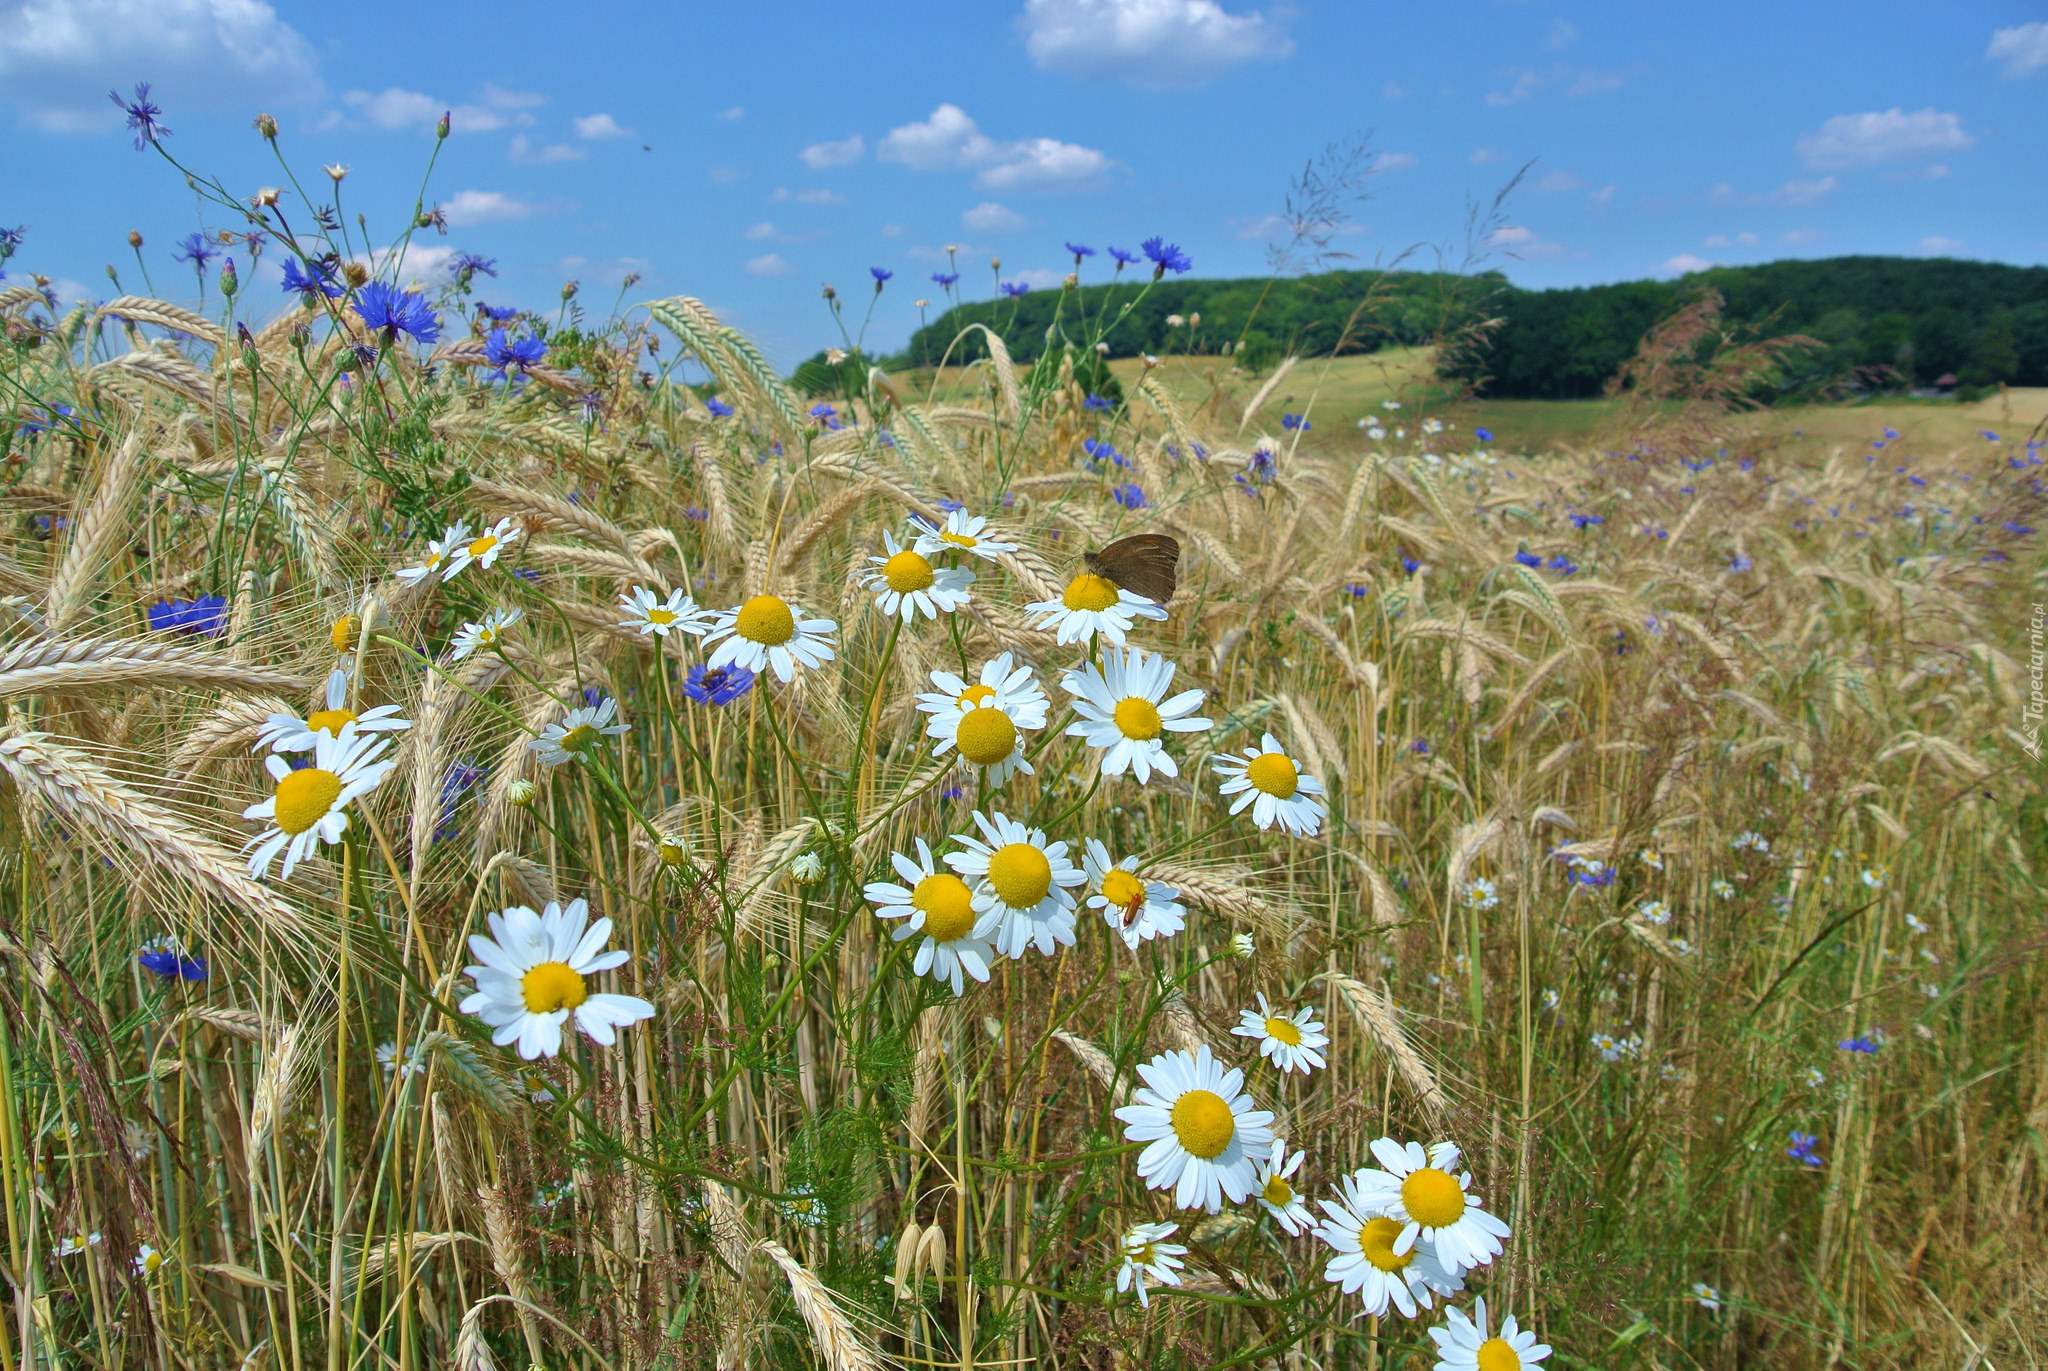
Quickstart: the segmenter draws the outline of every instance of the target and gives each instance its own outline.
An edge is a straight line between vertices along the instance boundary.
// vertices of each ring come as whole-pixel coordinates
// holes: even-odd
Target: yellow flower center
[[[994,766],[1011,756],[1016,744],[1016,727],[1004,710],[988,705],[981,705],[964,714],[958,724],[956,735],[957,743],[963,757],[978,766]]]
[[[1153,703],[1141,697],[1130,697],[1118,702],[1113,712],[1113,721],[1126,738],[1145,741],[1158,738],[1163,728],[1161,715]]]
[[[1278,1174],[1268,1179],[1261,1192],[1262,1198],[1268,1203],[1278,1208],[1284,1209],[1294,1201],[1295,1193],[1290,1184]]]
[[[883,577],[890,589],[900,593],[909,593],[930,588],[935,580],[932,564],[916,551],[907,549],[890,556],[883,567]]]
[[[1456,1223],[1463,1215],[1466,1205],[1464,1193],[1457,1179],[1444,1171],[1429,1166],[1412,1171],[1403,1181],[1400,1192],[1403,1205],[1411,1217],[1425,1228],[1443,1228]]]
[[[275,815],[279,828],[288,835],[296,836],[312,828],[327,815],[342,789],[341,779],[333,772],[315,766],[291,772],[277,784],[275,796]]]
[[[565,962],[549,961],[535,966],[522,976],[521,985],[525,1005],[530,1012],[541,1014],[563,1009],[576,1010],[586,999],[588,994],[583,977]]]
[[[656,847],[657,856],[662,865],[673,868],[682,866],[688,860],[688,849],[681,840],[673,838],[664,838]]]
[[[1029,842],[1016,842],[997,849],[990,858],[988,878],[1000,899],[1012,909],[1031,909],[1046,897],[1051,888],[1052,876],[1049,860],[1041,849]]]
[[[1265,753],[1250,760],[1246,768],[1247,779],[1259,790],[1280,799],[1290,799],[1298,790],[1299,770],[1291,759],[1282,753]]]
[[[994,699],[997,693],[993,688],[985,685],[979,684],[967,687],[957,698],[958,705],[963,709]]]
[[[481,557],[496,547],[499,541],[495,534],[486,534],[469,544],[468,551],[472,557]]]
[[[1265,1031],[1267,1036],[1289,1046],[1299,1046],[1303,1039],[1299,1027],[1290,1019],[1275,1016],[1265,1019]]]
[[[361,617],[351,613],[343,616],[335,621],[330,630],[330,640],[335,651],[343,653],[353,651],[359,642],[362,628]]]
[[[1518,1371],[1523,1365],[1519,1355],[1505,1339],[1494,1337],[1481,1344],[1476,1355],[1477,1371]]]
[[[947,531],[939,534],[941,541],[963,548],[972,548],[978,545],[978,539],[968,534]]]
[[[913,889],[911,903],[924,914],[923,930],[939,943],[951,942],[971,932],[977,920],[971,904],[971,890],[961,878],[948,871],[923,877]]]
[[[591,724],[585,723],[566,731],[558,744],[564,751],[581,754],[595,743],[600,732]]]
[[[1170,1116],[1171,1124],[1182,1147],[1196,1158],[1212,1159],[1225,1151],[1234,1137],[1235,1121],[1227,1101],[1211,1091],[1196,1089],[1183,1093],[1171,1108]]]
[[[795,634],[795,620],[789,605],[779,597],[761,594],[748,600],[737,614],[736,631],[740,637],[762,645],[775,646],[788,642]]]
[[[358,716],[347,709],[316,710],[307,716],[307,725],[311,730],[337,736],[346,724],[356,721]]]
[[[488,624],[479,628],[474,640],[479,647],[488,647],[493,645],[497,642],[501,632],[501,626],[496,624]]]
[[[1368,1221],[1360,1231],[1360,1243],[1364,1255],[1375,1268],[1384,1272],[1400,1271],[1414,1260],[1414,1250],[1398,1255],[1394,1250],[1394,1245],[1403,1228],[1403,1223],[1388,1217],[1378,1217]]]
[[[151,1251],[141,1259],[142,1270],[146,1274],[154,1274],[160,1267],[163,1261],[161,1253]]]
[[[1068,611],[1100,611],[1116,606],[1120,598],[1117,586],[1107,578],[1091,573],[1082,573],[1074,578],[1063,594],[1062,603]]]
[[[1141,906],[1147,895],[1146,883],[1130,871],[1118,866],[1105,873],[1102,883],[1102,892],[1109,905],[1125,912],[1127,916]]]
[[[676,613],[665,608],[656,607],[646,610],[646,620],[651,624],[664,626],[675,623],[679,617]]]

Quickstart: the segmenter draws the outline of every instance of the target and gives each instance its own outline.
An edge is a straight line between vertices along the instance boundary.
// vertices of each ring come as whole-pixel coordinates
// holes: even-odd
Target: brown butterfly
[[[1176,572],[1180,546],[1176,539],[1165,534],[1141,533],[1118,539],[1099,551],[1084,552],[1084,560],[1090,571],[1125,589],[1164,605],[1172,598],[1177,584]]]

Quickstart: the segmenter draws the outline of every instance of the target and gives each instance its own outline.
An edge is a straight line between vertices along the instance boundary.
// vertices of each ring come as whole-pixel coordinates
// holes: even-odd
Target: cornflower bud
[[[264,139],[274,141],[278,135],[278,125],[273,116],[265,112],[258,115],[254,122],[254,127]]]

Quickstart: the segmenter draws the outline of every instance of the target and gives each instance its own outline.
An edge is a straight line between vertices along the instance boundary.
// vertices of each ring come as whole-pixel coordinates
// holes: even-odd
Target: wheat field
[[[279,212],[252,211],[311,283],[285,309],[231,296],[210,314],[140,295],[60,314],[32,284],[5,290],[0,833],[0,1176],[10,1297],[0,1359],[27,1368],[1226,1367],[1484,1367],[1642,1367],[2040,1366],[2048,1119],[2036,761],[2041,444],[2017,433],[1941,450],[1758,437],[1710,381],[1667,390],[1584,451],[1521,458],[1410,403],[1384,441],[1316,439],[1261,391],[1189,405],[1144,370],[1105,408],[1062,366],[1013,367],[1001,339],[933,390],[876,372],[827,401],[795,396],[749,340],[685,296],[590,320],[480,314],[464,277],[428,295]],[[1178,583],[1161,612],[1087,570],[1082,554],[1139,531],[1178,542]]]

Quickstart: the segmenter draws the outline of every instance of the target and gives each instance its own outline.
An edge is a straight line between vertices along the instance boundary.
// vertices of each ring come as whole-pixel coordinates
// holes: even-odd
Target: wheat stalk
[[[1386,997],[1355,978],[1341,972],[1328,971],[1315,978],[1333,986],[1357,1023],[1393,1062],[1399,1075],[1440,1124],[1447,1116],[1450,1104],[1436,1079],[1401,1029],[1396,1009]]]
[[[130,689],[155,685],[201,685],[245,691],[303,691],[311,688],[308,678],[282,671],[233,661],[211,651],[164,642],[91,638],[69,640],[46,638],[26,642],[0,656],[0,698],[26,694],[86,690],[119,685]]]

